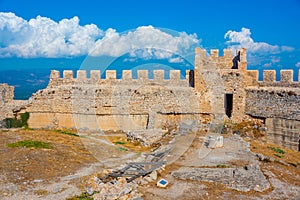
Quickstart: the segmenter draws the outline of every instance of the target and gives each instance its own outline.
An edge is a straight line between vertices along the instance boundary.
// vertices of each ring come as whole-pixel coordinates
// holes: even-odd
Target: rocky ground
[[[165,159],[166,163],[164,170],[158,170],[156,174],[138,180],[135,186],[130,186],[136,198],[140,195],[142,199],[300,199],[300,153],[279,147],[275,145],[266,143],[261,138],[255,140],[231,134],[224,134],[224,147],[212,149],[207,147],[208,136],[217,136],[203,131],[192,131],[185,134],[176,134],[164,141],[164,145],[171,148]],[[57,132],[51,131],[16,129],[18,130],[0,130],[0,199],[65,199],[79,195],[88,189],[87,181],[102,177],[104,169],[115,169],[129,162],[146,159],[150,152],[150,148],[144,148],[138,145],[126,144],[125,133],[82,134],[78,137]],[[52,145],[52,149],[16,148],[8,148],[7,144],[26,139],[32,139],[47,142]],[[160,178],[166,179],[169,183],[166,188],[160,188],[155,185]],[[96,193],[92,196],[96,199],[101,199],[100,193]],[[284,151],[284,154],[276,152],[274,147]],[[125,185],[124,178],[117,183]],[[104,190],[103,184],[97,188]]]

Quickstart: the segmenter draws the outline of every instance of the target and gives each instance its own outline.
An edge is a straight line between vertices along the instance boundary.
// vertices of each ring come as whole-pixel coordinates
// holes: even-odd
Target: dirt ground
[[[0,199],[56,199],[64,199],[71,197],[84,191],[85,182],[91,175],[108,168],[114,168],[140,155],[140,153],[149,151],[149,148],[144,148],[134,144],[125,143],[125,135],[118,132],[114,133],[92,134],[80,134],[80,137],[64,134],[60,132],[48,130],[33,130],[13,129],[5,130],[1,129],[0,134]],[[10,148],[6,145],[24,140],[32,140],[49,143],[52,147],[51,149],[18,147]]]
[[[0,199],[65,199],[80,193],[84,191],[85,181],[92,175],[108,167],[115,167],[137,156],[143,151],[149,151],[149,149],[132,150],[130,146],[115,145],[116,142],[122,143],[125,137],[121,135],[115,135],[109,138],[95,135],[84,135],[77,137],[63,134],[58,132],[42,130],[27,130],[17,129],[15,130],[0,130]],[[251,144],[250,148],[252,152],[259,153],[274,158],[276,161],[266,162],[260,162],[262,171],[270,182],[271,188],[263,192],[240,192],[227,188],[222,184],[194,181],[183,181],[176,179],[170,175],[172,171],[177,169],[189,161],[194,149],[201,148],[199,140],[203,135],[198,133],[190,146],[191,148],[182,155],[177,161],[166,167],[166,170],[159,174],[158,178],[166,178],[170,181],[170,185],[165,189],[160,189],[156,187],[156,182],[149,183],[140,188],[143,194],[143,199],[297,199],[300,186],[300,153],[258,140],[249,140]],[[51,143],[52,149],[16,148],[8,148],[7,144],[13,143],[22,140],[36,140]],[[286,152],[278,158],[278,153],[269,147],[278,147]],[[175,195],[168,196],[171,192]]]
[[[0,196],[8,197],[18,192],[34,190],[36,184],[48,184],[59,180],[59,177],[67,176],[73,173],[77,170],[92,163],[96,163],[96,159],[92,156],[90,152],[86,150],[79,137],[71,136],[51,131],[12,130],[8,131],[2,130],[0,133],[0,170],[1,174],[0,185]],[[51,143],[53,149],[40,149],[19,147],[15,148],[9,148],[5,145],[22,140],[34,140]],[[43,193],[47,193],[46,189]],[[38,193],[43,191],[35,191]]]
[[[203,145],[197,138],[204,136],[202,132],[198,132],[193,142],[188,150],[176,161],[170,165],[167,166],[165,171],[158,175],[158,179],[162,178],[168,180],[170,184],[165,188],[161,189],[156,186],[156,182],[140,187],[139,190],[144,194],[143,198],[146,200],[155,199],[161,199],[165,200],[170,199],[230,199],[234,200],[247,199],[266,199],[270,200],[276,199],[280,200],[285,199],[291,199],[300,200],[300,152],[284,148],[274,144],[266,143],[264,138],[254,139],[243,139],[246,141],[250,142],[250,149],[254,154],[258,153],[270,158],[272,159],[269,163],[268,160],[260,162],[260,167],[270,184],[270,188],[265,191],[261,192],[252,191],[248,192],[242,192],[232,189],[226,188],[225,185],[212,182],[181,180],[175,178],[170,174],[173,172],[184,166],[215,167],[210,164],[210,156],[217,157],[218,153],[208,155],[206,158],[198,159],[196,157]],[[227,152],[224,155],[230,152],[236,152],[237,157],[231,160],[226,161],[226,158],[220,158],[222,161],[218,164],[224,164],[233,167],[241,167],[246,166],[249,158],[243,157],[244,155],[239,156],[240,149],[234,144],[232,142],[232,148]],[[278,148],[284,151],[284,154],[280,154],[281,158],[277,157],[278,153],[271,149],[272,147]],[[219,156],[222,157],[225,150],[221,148],[219,152]],[[225,134],[224,137],[230,137],[233,135]],[[224,146],[229,144],[224,143]],[[218,161],[215,161],[215,166]]]

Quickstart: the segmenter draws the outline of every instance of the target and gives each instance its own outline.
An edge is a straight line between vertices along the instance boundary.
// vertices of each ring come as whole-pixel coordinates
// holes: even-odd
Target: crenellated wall
[[[178,87],[176,86],[185,87],[189,87],[189,77],[190,75],[189,70],[186,71],[186,75],[185,79],[181,79],[180,70],[170,70],[170,79],[164,79],[164,70],[153,70],[153,79],[149,78],[149,70],[137,70],[137,79],[132,79],[132,70],[122,70],[122,77],[119,79],[116,78],[116,70],[105,70],[105,79],[101,79],[101,70],[91,70],[89,78],[87,78],[87,72],[84,70],[78,70],[75,78],[73,70],[63,70],[63,75],[61,78],[60,72],[54,70],[51,72],[49,86],[54,86],[76,84],[82,83],[83,84],[123,84],[127,85],[144,84],[158,84],[164,86],[171,86]]]
[[[278,117],[280,118],[300,120],[300,81],[294,82],[293,79],[293,70],[280,70],[280,80],[276,82],[276,71],[271,70],[267,70],[263,72],[263,80],[258,82],[258,71],[253,71],[249,72],[256,81],[250,86],[246,87],[246,114],[259,117],[268,118]]]
[[[300,71],[299,69],[298,77],[298,81],[294,81],[293,79],[294,75],[294,71],[292,70],[280,70],[280,80],[276,81],[276,70],[264,70],[263,73],[263,80],[259,82],[258,76],[259,78],[259,71],[255,70],[247,70],[248,81],[248,86],[265,87],[289,87],[293,88],[298,87],[300,86]]]
[[[300,136],[300,131],[299,127],[300,123],[300,79],[298,76],[298,81],[293,81],[293,70],[280,70],[280,80],[276,81],[276,71],[272,70],[265,70],[263,73],[263,80],[258,82],[258,71],[248,71],[249,78],[248,86],[246,89],[246,109],[245,113],[254,117],[264,118],[268,129],[267,140],[276,144],[296,150],[299,150]]]
[[[298,127],[300,122],[300,69],[297,82],[293,82],[293,70],[280,70],[280,80],[276,81],[276,70],[267,70],[263,71],[263,80],[259,82],[259,71],[253,70],[247,70],[246,49],[240,49],[240,60],[238,69],[231,69],[233,56],[231,50],[225,49],[221,57],[218,50],[211,50],[209,56],[204,49],[197,48],[195,52],[195,89],[200,95],[199,103],[201,112],[212,113],[221,115],[225,115],[224,111],[227,105],[225,94],[232,94],[232,114],[231,119],[236,122],[240,122],[254,118],[265,119],[268,130],[267,138],[269,142],[274,142],[283,146],[297,150],[299,145],[300,132]]]
[[[60,77],[60,72],[55,70],[51,72],[50,81],[48,87],[35,93],[30,99],[30,106],[28,110],[30,113],[29,126],[35,128],[49,127],[50,128],[73,128],[104,129],[102,130],[112,129],[116,130],[123,129],[143,129],[160,127],[175,115],[178,120],[192,118],[200,118],[200,113],[197,102],[198,98],[192,87],[189,87],[189,70],[185,79],[180,79],[180,70],[170,70],[170,79],[164,79],[164,70],[154,70],[154,79],[148,79],[148,70],[138,70],[138,79],[132,79],[132,71],[127,70],[123,71],[122,79],[116,79],[116,71],[111,70],[107,70],[105,79],[100,79],[100,71],[91,71],[88,79],[85,71],[79,70],[75,79],[73,71],[63,71],[63,77]]]
[[[66,69],[62,74],[54,69],[51,73],[49,84],[46,88],[33,94],[26,109],[30,113],[29,126],[33,128],[71,128],[97,130],[106,130],[110,129],[117,130],[147,129],[158,128],[171,123],[176,124],[185,119],[199,120],[204,123],[223,123],[225,119],[229,117],[235,122],[240,122],[253,119],[264,119],[269,130],[268,135],[268,140],[295,149],[297,144],[298,128],[290,128],[299,126],[300,116],[300,70],[298,81],[293,82],[293,70],[280,70],[280,80],[276,81],[276,71],[268,70],[263,71],[263,81],[258,80],[259,72],[254,70],[247,70],[246,48],[240,49],[240,60],[238,69],[231,69],[233,64],[232,60],[236,54],[226,48],[221,57],[218,50],[211,50],[209,54],[204,49],[196,48],[194,70],[187,70],[183,80],[179,70],[170,70],[170,79],[165,79],[164,70],[154,70],[152,80],[148,70],[137,70],[137,79],[133,78],[131,70],[124,70],[120,79],[116,78],[116,70],[105,70],[105,78],[101,78],[101,71],[95,70],[89,71],[79,70],[75,73]]]
[[[225,111],[225,94],[233,94],[233,101],[232,114],[231,118],[235,121],[239,122],[245,119],[245,100],[246,70],[247,66],[246,53],[246,49],[240,49],[240,60],[238,69],[230,69],[233,65],[232,61],[233,57],[232,51],[228,49],[224,49],[223,56],[219,56],[219,50],[211,50],[209,56],[205,50],[196,47],[195,54],[195,90],[200,93],[201,97],[199,101],[200,107],[201,110],[206,113],[215,113],[215,115],[223,116],[223,119],[221,116],[221,121],[224,121]]]

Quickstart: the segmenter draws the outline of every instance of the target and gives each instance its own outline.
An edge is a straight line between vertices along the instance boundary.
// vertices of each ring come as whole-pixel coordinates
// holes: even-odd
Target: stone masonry
[[[26,106],[27,101],[19,100],[14,100],[14,87],[7,84],[0,84],[0,128],[5,126],[4,120],[7,118],[12,118],[16,115],[14,115],[14,111],[16,111],[18,112],[25,109],[25,104]]]
[[[233,56],[232,51],[227,49],[223,50],[223,56],[219,56],[219,50],[211,50],[209,54],[204,49],[196,48],[194,70],[187,71],[185,79],[180,79],[180,70],[170,70],[170,79],[164,79],[164,70],[154,70],[154,79],[149,79],[148,70],[139,70],[137,79],[132,79],[132,71],[124,69],[121,80],[116,78],[116,71],[112,70],[105,71],[106,79],[100,78],[101,71],[91,70],[89,77],[86,71],[78,70],[75,79],[72,71],[65,70],[62,76],[59,71],[52,70],[49,85],[45,89],[37,91],[29,100],[25,110],[31,114],[28,123],[31,128],[52,128],[56,129],[67,128],[97,130],[138,130],[155,129],[170,125],[175,125],[185,120],[192,119],[207,123],[219,124],[224,122],[224,119],[229,118],[236,122],[254,119],[261,119],[265,121],[268,129],[268,140],[293,149],[298,149],[299,141],[300,102],[299,98],[300,92],[299,88],[300,72],[297,82],[293,81],[293,70],[281,70],[280,75],[280,80],[276,81],[276,72],[269,70],[263,71],[263,81],[258,81],[258,71],[247,70],[246,49],[240,49],[241,62],[238,69],[231,69]],[[13,89],[7,85],[1,84],[0,88],[1,94],[1,118],[11,116],[12,108],[8,108],[9,102],[13,102]]]
[[[72,71],[65,71],[61,79],[58,71],[52,71],[49,84],[47,88],[36,93],[30,98],[30,107],[27,108],[30,113],[29,126],[36,128],[83,128],[93,130],[101,129],[102,130],[122,130],[151,129],[159,127],[175,116],[175,120],[196,118],[194,116],[200,116],[200,112],[197,97],[192,87],[189,87],[188,80],[181,80],[179,71],[170,71],[170,80],[164,80],[164,71],[160,70],[154,71],[154,80],[148,79],[148,71],[138,71],[138,79],[132,79],[131,71],[123,71],[123,75],[122,79],[116,79],[116,71],[106,71],[106,79],[100,79],[100,71],[91,71],[90,79],[86,78],[86,71],[78,71],[76,80]]]

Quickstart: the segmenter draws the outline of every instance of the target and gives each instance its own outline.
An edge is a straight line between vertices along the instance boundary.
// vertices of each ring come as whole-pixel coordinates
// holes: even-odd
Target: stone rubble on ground
[[[129,131],[126,133],[126,137],[129,141],[136,142],[136,141],[141,143],[142,146],[150,147],[160,141],[166,133],[166,130],[152,129],[148,129],[146,130],[137,130]]]
[[[145,185],[149,183],[157,180],[158,176],[164,169],[166,165],[163,165],[159,168],[154,170],[149,174],[144,177],[140,177],[127,184],[126,177],[121,177],[117,179],[112,180],[105,183],[101,181],[98,177],[94,177],[89,180],[86,186],[86,191],[89,195],[93,195],[94,200],[102,200],[107,199],[111,200],[118,199],[142,199],[142,194],[137,191],[137,187],[140,185]],[[172,147],[172,142],[167,145],[161,146],[151,153],[147,155],[143,155],[135,160],[135,162],[153,162],[164,161],[169,152]],[[145,136],[138,135],[136,131],[132,134],[126,135],[134,140],[138,138],[143,139],[143,141],[140,140],[141,143],[145,145],[149,145],[159,140],[164,136],[165,132],[156,130],[158,133],[155,135],[152,134],[150,137],[142,138]],[[192,121],[188,121],[187,124],[185,123],[182,124],[183,128],[179,129],[179,131],[173,134],[184,134],[188,131],[195,129],[197,123]],[[105,176],[115,170],[106,170],[102,171]],[[127,165],[123,165],[117,168],[120,169],[124,168]],[[153,132],[154,130],[149,130]]]
[[[176,178],[184,180],[192,180],[201,181],[214,182],[224,184],[228,187],[239,191],[246,192],[252,190],[261,192],[265,190],[271,188],[269,183],[261,171],[259,166],[254,164],[255,165],[250,165],[243,168],[242,167],[236,168],[201,168],[183,167],[178,170],[173,172],[172,175]]]
[[[207,143],[208,143],[208,148],[215,149],[215,148],[219,148],[223,147],[223,136],[219,136],[213,137],[215,136],[209,136]]]

